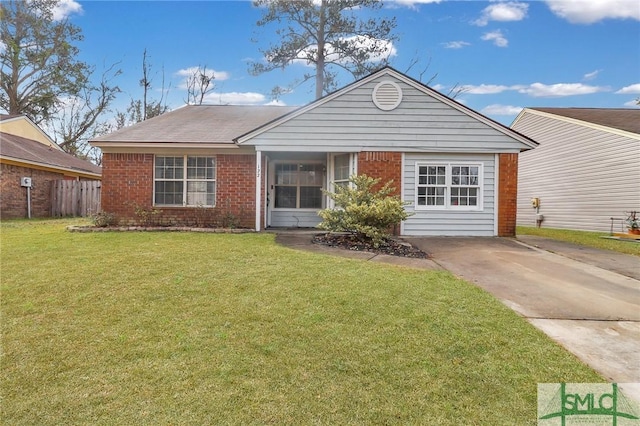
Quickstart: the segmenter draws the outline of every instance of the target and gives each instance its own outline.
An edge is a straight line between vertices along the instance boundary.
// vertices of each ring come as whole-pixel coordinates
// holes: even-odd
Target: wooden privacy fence
[[[91,180],[80,181],[72,180],[58,180],[52,182],[51,191],[51,214],[53,217],[68,216],[88,216],[100,212],[101,188],[101,181]]]

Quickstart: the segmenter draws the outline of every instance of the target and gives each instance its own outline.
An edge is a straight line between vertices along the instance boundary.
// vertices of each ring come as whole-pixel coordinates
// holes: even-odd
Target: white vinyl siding
[[[548,116],[527,112],[513,125],[514,129],[541,143],[536,149],[520,154],[519,161],[518,201],[517,224],[523,226],[536,226],[536,210],[531,207],[531,198],[540,198],[539,212],[544,216],[542,227],[609,232],[611,224],[611,217],[623,219],[625,211],[640,209],[640,137],[635,139],[621,134],[565,121]],[[620,221],[615,223],[614,231],[621,231]]]
[[[449,154],[427,153],[423,154],[407,153],[404,160],[403,181],[404,192],[403,201],[411,203],[406,208],[408,212],[415,213],[403,223],[403,235],[412,235],[416,236],[425,235],[466,236],[495,236],[495,230],[495,167],[495,154]],[[424,165],[457,166],[470,166],[479,167],[479,203],[470,210],[468,205],[463,208],[447,205],[450,201],[445,202],[445,206],[435,206],[440,208],[427,208],[423,206],[417,206],[419,182],[419,167]],[[450,175],[445,182],[445,188],[450,182]]]

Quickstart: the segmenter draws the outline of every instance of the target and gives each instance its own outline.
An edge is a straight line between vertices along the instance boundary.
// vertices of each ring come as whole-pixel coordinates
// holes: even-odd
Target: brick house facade
[[[411,216],[395,230],[402,235],[449,235],[512,236],[515,232],[518,152],[536,147],[535,142],[390,68],[386,68],[302,108],[253,106],[187,106],[91,141],[103,151],[103,209],[115,214],[121,223],[249,228],[259,230],[270,227],[315,227],[320,221],[318,210],[332,206],[324,192],[354,174],[365,174],[382,180],[381,184],[393,179],[396,194],[403,199]]]
[[[0,137],[2,148],[0,152],[0,219],[27,218],[30,212],[31,217],[50,217],[52,209],[52,183],[61,180],[101,180],[101,168],[87,161],[75,157],[63,151],[40,129],[25,116],[0,115]],[[22,178],[31,178],[31,187],[29,191],[30,200],[27,199],[27,188],[22,186]]]

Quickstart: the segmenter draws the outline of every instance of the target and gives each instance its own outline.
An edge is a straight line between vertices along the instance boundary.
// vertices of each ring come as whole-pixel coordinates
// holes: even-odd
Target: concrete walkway
[[[430,254],[430,259],[411,259],[351,251],[312,244],[311,239],[316,232],[279,232],[276,240],[281,244],[299,249],[421,269],[444,269],[488,291],[597,371],[609,381],[627,385],[620,386],[629,395],[640,402],[640,261],[638,257],[593,249],[532,236],[523,236],[516,239],[467,237],[405,237],[404,240]]]

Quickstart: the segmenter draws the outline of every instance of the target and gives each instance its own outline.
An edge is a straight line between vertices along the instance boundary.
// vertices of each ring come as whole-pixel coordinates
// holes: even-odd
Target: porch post
[[[262,182],[261,173],[261,160],[262,158],[261,151],[257,150],[256,153],[256,173],[255,204],[255,229],[258,233],[261,229],[260,219],[261,217],[261,180]]]

